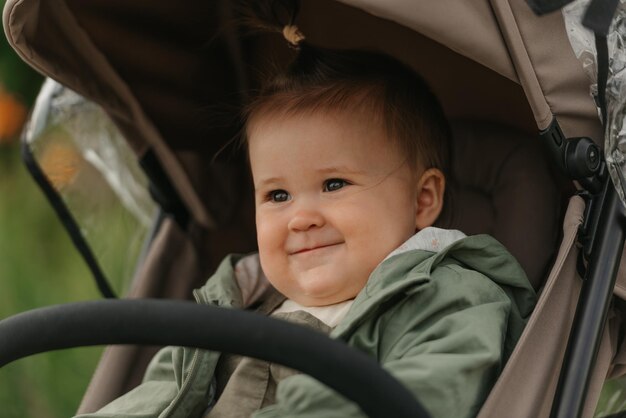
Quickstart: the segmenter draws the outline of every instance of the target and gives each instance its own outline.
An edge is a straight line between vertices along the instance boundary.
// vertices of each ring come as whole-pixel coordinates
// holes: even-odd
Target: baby
[[[434,417],[472,417],[478,412],[519,337],[536,299],[533,290],[515,259],[489,235],[467,237],[460,232],[431,227],[444,209],[446,177],[449,165],[449,129],[439,104],[425,84],[412,70],[389,56],[371,52],[326,50],[310,45],[294,25],[285,25],[281,31],[298,53],[289,70],[266,86],[247,109],[245,131],[255,191],[258,255],[228,257],[204,287],[194,293],[198,302],[229,307],[254,308],[263,313],[308,325],[371,355],[410,390]],[[277,365],[237,356],[182,348],[165,348],[154,358],[142,385],[90,417],[198,417],[362,417],[360,408],[313,379]],[[364,382],[375,390],[376,382]]]

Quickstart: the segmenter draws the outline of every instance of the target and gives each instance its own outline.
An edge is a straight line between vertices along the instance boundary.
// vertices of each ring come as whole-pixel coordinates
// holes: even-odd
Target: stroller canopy
[[[267,46],[282,40],[238,36],[241,29],[227,22],[234,12],[229,1],[211,2],[192,0],[182,5],[166,0],[136,1],[106,0],[49,2],[38,0],[8,1],[4,13],[4,26],[9,41],[25,61],[41,72],[103,106],[120,127],[139,157],[150,148],[156,152],[193,215],[202,225],[213,225],[215,220],[197,187],[193,186],[193,174],[180,163],[187,150],[194,149],[212,155],[237,132],[222,123],[206,123],[215,117],[215,105],[237,105],[240,99],[237,95],[258,82],[258,69],[251,68],[247,60],[251,53],[261,58],[269,53]],[[530,131],[545,130],[555,117],[566,136],[588,136],[599,142],[602,137],[596,109],[588,89],[589,83],[569,44],[560,12],[537,18],[524,1],[475,0],[460,2],[448,0],[411,2],[400,0],[351,0],[339,1],[303,1],[300,24],[304,33],[315,44],[333,47],[364,47],[383,50],[413,65],[429,80],[450,116],[503,122]]]

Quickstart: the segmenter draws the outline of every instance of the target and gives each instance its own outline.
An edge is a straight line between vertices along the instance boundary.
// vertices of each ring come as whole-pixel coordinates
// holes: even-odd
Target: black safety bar
[[[551,418],[573,418],[581,416],[589,382],[601,340],[614,288],[624,246],[626,222],[626,213],[610,178],[607,176],[602,198],[596,203],[601,205],[590,258],[578,303],[576,313],[571,331],[551,414]]]
[[[189,302],[153,300],[104,300],[60,305],[28,311],[0,321],[0,367],[23,357],[53,350],[84,346],[117,344],[172,345],[205,349],[242,355],[282,364],[306,373],[358,404],[364,413],[371,417],[428,418],[428,414],[412,394],[398,381],[387,372],[371,357],[323,334],[300,326],[251,312],[196,304]]]

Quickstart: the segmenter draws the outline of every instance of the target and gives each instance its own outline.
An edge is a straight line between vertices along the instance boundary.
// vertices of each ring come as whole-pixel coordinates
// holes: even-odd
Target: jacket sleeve
[[[433,418],[475,416],[496,380],[503,362],[503,349],[511,303],[502,289],[482,274],[453,266],[439,268],[429,282],[408,292],[407,297],[373,321],[366,321],[365,329],[358,329],[350,338],[350,344],[377,357],[383,367],[408,388],[419,400]],[[278,384],[277,403],[256,413],[254,418],[285,417],[360,417],[365,416],[356,405],[309,376],[295,375]],[[370,390],[377,390],[373,383]]]
[[[113,401],[95,413],[77,415],[78,418],[156,418],[170,403],[176,396],[180,387],[182,377],[176,371],[182,369],[180,363],[185,361],[183,349],[175,347],[166,347],[158,352],[152,360],[147,370],[142,383],[134,389]]]

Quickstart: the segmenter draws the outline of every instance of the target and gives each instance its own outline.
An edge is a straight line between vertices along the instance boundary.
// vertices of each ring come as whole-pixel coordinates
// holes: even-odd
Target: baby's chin
[[[333,291],[333,289],[310,289],[289,289],[282,292],[280,288],[276,288],[289,299],[294,301],[303,306],[310,307],[319,307],[333,305],[349,300],[354,299],[361,289],[342,289],[338,291]]]
[[[295,269],[288,266],[278,269],[266,271],[266,276],[270,282],[278,291],[289,299],[303,306],[314,307],[333,305],[355,298],[365,285],[369,276],[366,271],[358,270],[358,271],[342,268],[338,268],[330,263],[320,265],[307,269]]]

